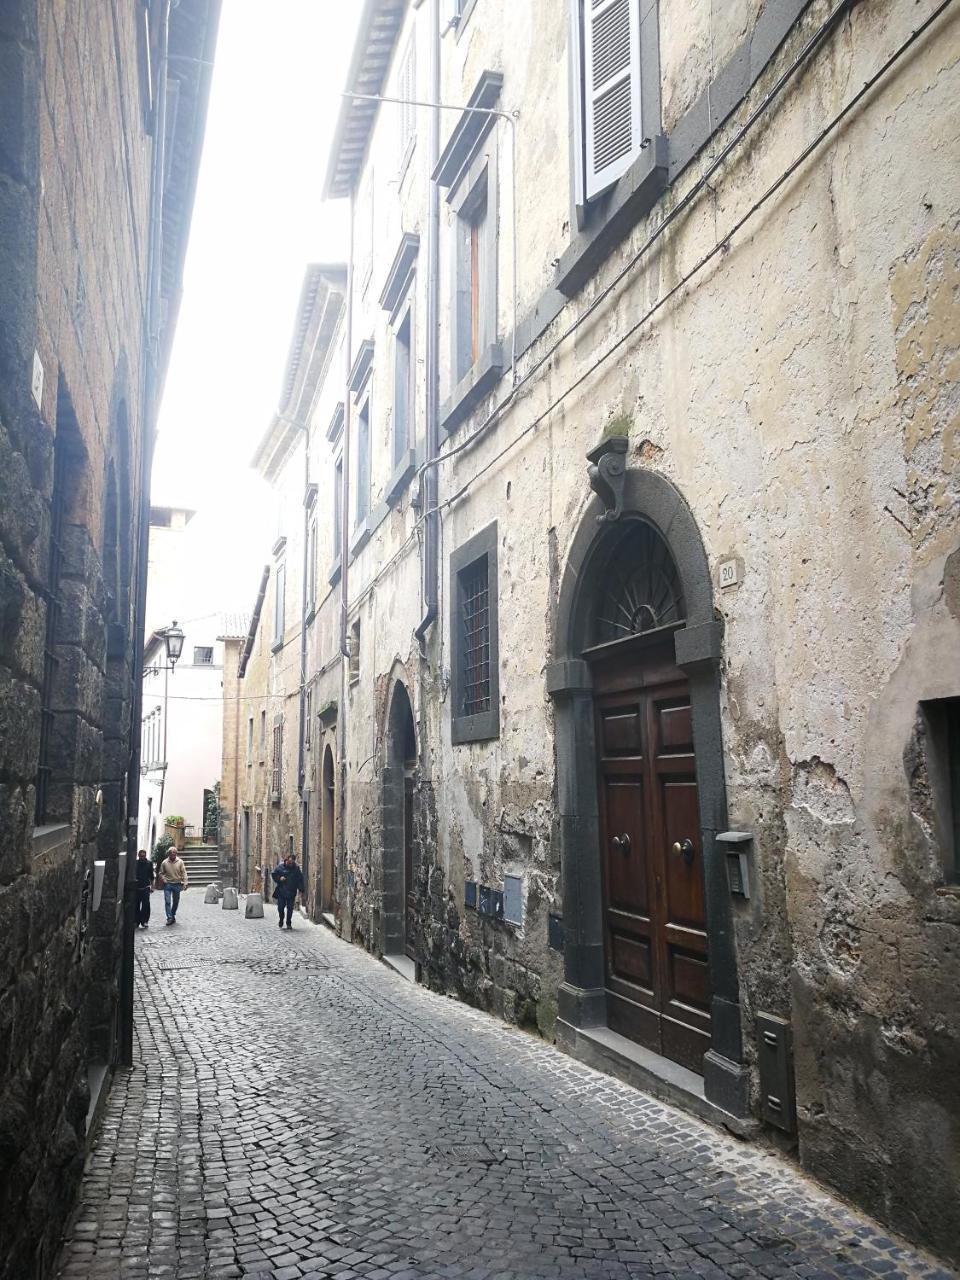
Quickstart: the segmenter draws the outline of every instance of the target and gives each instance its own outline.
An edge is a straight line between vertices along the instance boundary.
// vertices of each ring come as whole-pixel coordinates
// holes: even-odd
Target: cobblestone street
[[[770,1277],[949,1276],[801,1178],[791,1167],[592,1071],[522,1032],[409,984],[367,955],[298,918],[293,933],[279,932],[272,908],[260,922],[204,904],[200,893],[189,893],[175,928],[165,928],[156,909],[149,932],[138,934],[137,1069],[117,1076],[85,1175],[82,1200],[64,1247],[59,1274],[72,1280],[88,1277],[328,1277],[400,1280],[404,1277]]]

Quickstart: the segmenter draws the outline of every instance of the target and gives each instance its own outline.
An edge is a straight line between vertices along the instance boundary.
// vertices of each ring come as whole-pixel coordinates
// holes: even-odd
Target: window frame
[[[450,557],[450,612],[449,616],[452,690],[451,713],[451,740],[454,745],[500,738],[499,646],[497,525],[495,521],[454,550]],[[482,559],[486,561],[489,644],[489,670],[490,704],[487,710],[468,715],[460,712],[464,699],[465,675],[465,659],[462,629],[463,605],[463,581]]]
[[[283,647],[285,632],[285,603],[286,571],[285,556],[281,555],[275,560],[274,569],[274,587],[273,632],[271,644],[271,652],[276,653]]]
[[[213,646],[194,646],[193,647],[193,660],[192,665],[195,667],[205,667],[214,665],[214,651]],[[197,655],[209,654],[209,659]]]
[[[248,768],[252,768],[253,762],[254,722],[254,718],[251,714],[248,718],[247,733],[247,741],[246,764]]]
[[[453,214],[453,243],[451,327],[451,383],[456,388],[480,365],[498,342],[499,208],[499,189],[497,156],[499,130],[494,126],[487,134],[481,148],[448,198]],[[477,213],[483,208],[482,224],[478,225]]]
[[[372,432],[372,397],[369,378],[364,388],[357,398],[356,409],[357,437],[356,454],[356,483],[354,487],[354,531],[359,530],[370,515],[372,506],[371,446]]]
[[[413,447],[413,433],[411,429],[415,421],[415,406],[414,306],[411,288],[397,313],[397,318],[393,327],[394,341],[394,398],[392,428],[392,464],[394,472],[403,467],[409,452]],[[401,388],[400,352],[406,348],[406,375],[404,380],[405,412],[401,437],[398,408],[400,401],[399,393]],[[401,334],[405,327],[407,332],[406,343],[401,343]]]

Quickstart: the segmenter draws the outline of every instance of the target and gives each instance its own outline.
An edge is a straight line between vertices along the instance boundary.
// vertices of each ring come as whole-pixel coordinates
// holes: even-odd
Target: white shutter
[[[586,199],[594,198],[611,185],[629,168],[641,149],[639,0],[584,0],[584,103],[586,170]]]

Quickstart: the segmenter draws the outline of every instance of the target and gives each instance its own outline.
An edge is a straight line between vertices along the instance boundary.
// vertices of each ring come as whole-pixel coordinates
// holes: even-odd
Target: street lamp
[[[164,629],[161,633],[164,639],[167,656],[172,671],[182,654],[184,640],[184,634],[175,619],[171,626]]]

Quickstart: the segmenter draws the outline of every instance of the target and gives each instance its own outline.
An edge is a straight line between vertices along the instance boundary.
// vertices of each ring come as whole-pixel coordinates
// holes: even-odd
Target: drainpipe
[[[156,394],[159,354],[160,273],[162,240],[161,223],[164,175],[167,104],[166,84],[168,69],[171,0],[163,0],[160,30],[155,131],[148,240],[147,297],[141,365],[142,370],[140,488],[138,552],[133,647],[129,766],[127,781],[127,854],[124,890],[118,1018],[117,1060],[120,1066],[133,1066],[133,1025],[135,938],[135,888],[134,865],[137,856],[140,777],[139,727],[142,716],[142,676],[149,542],[150,479],[155,432]]]
[[[310,471],[309,462],[310,432],[308,424],[300,427],[303,437],[304,448],[303,515],[303,550],[302,573],[299,695],[298,791],[298,795],[302,798],[305,782],[305,760],[304,739],[305,721],[307,649],[306,620],[308,609],[309,525],[311,508],[307,504]]]
[[[340,615],[339,644],[341,656],[341,690],[337,729],[339,762],[338,797],[339,819],[337,825],[340,846],[346,848],[346,756],[347,742],[346,709],[349,674],[348,619],[350,473],[350,454],[352,431],[352,397],[349,383],[352,357],[354,271],[355,237],[355,193],[351,191],[349,221],[349,243],[347,269],[344,361],[344,423],[343,432],[340,543]]]
[[[424,532],[423,583],[424,615],[415,632],[422,656],[426,657],[426,634],[436,619],[438,610],[438,480],[435,462],[439,446],[439,188],[434,176],[439,158],[439,105],[430,108],[428,132],[428,152],[430,171],[427,222],[427,279],[425,363],[426,385],[426,454],[423,474]],[[440,29],[439,0],[430,0],[430,80],[429,99],[434,105],[440,102]]]

